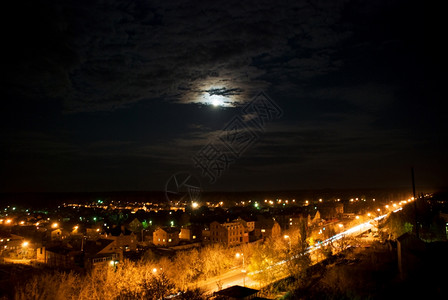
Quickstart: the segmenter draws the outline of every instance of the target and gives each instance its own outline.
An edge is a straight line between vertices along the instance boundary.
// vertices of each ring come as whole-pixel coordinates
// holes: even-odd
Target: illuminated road
[[[245,285],[249,287],[257,286],[259,284],[248,276],[244,274],[240,268],[238,268],[225,273],[219,276],[214,277],[200,283],[199,286],[205,290],[209,293],[211,293],[219,290],[219,286],[221,285],[221,288],[224,289],[231,286],[236,285],[244,286]]]
[[[235,269],[200,283],[197,285],[210,293],[217,291],[221,288],[223,289],[235,285],[239,285],[243,286],[245,284],[247,287],[260,288],[260,283],[254,280],[250,277],[253,273],[244,274],[240,269]],[[307,248],[304,253],[311,254],[323,246],[346,237],[351,237],[358,236],[373,228],[373,221],[379,221],[385,218],[390,214],[402,210],[401,205],[399,208],[382,215],[376,217],[337,234],[321,242]],[[270,268],[287,263],[284,261],[280,261],[265,270],[257,271],[260,272],[269,271]],[[290,259],[298,258],[295,256]]]

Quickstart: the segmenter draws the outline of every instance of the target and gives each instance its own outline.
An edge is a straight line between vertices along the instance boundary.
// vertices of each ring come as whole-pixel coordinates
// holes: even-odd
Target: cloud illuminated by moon
[[[229,108],[242,106],[249,101],[255,94],[261,90],[265,90],[269,87],[269,83],[256,79],[263,74],[257,68],[246,68],[243,70],[238,69],[232,70],[223,70],[221,75],[217,72],[203,78],[199,78],[192,81],[188,84],[184,84],[179,90],[178,98],[172,98],[173,101],[186,104],[191,103],[210,106]]]
[[[212,87],[199,91],[197,98],[195,102],[197,103],[201,103],[205,105],[211,105],[215,107],[235,107],[238,102],[237,97],[240,92],[238,89],[229,89],[225,87]]]

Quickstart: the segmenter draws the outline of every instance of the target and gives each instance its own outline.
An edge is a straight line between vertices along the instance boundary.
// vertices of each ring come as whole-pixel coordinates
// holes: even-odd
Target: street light
[[[23,260],[27,254],[27,249],[29,245],[29,242],[27,241],[23,241],[21,245],[22,247],[22,252],[21,250],[22,258]]]
[[[241,253],[236,253],[235,257],[239,259],[241,256],[242,258],[243,267],[242,272],[244,273],[243,278],[243,285],[245,288],[245,273],[246,275],[245,264],[244,255],[243,253],[239,254]]]
[[[289,235],[284,235],[284,239],[287,240],[288,240],[289,252],[291,252],[291,240]]]

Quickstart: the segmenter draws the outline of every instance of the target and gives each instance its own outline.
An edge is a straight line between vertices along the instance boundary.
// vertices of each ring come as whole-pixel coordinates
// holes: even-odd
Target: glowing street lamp
[[[287,240],[288,240],[289,251],[291,251],[291,240],[289,235],[284,235],[284,239]]]
[[[235,257],[239,259],[241,256],[242,258],[242,264],[243,262],[242,268],[243,266],[242,272],[244,273],[243,278],[243,285],[245,288],[245,273],[246,275],[245,265],[244,254],[242,253],[236,253]]]
[[[117,267],[118,261],[116,260],[111,260],[109,263],[112,268],[113,266],[115,270],[116,269],[116,265]]]
[[[22,259],[24,259],[27,254],[27,249],[29,245],[29,242],[27,241],[23,241],[21,245],[22,247]]]
[[[56,223],[52,223],[51,227],[54,228],[58,228],[59,226],[59,224],[55,222]]]

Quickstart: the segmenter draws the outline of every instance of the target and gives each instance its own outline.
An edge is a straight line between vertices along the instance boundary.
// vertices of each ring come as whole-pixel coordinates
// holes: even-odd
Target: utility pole
[[[415,189],[415,182],[414,173],[414,169],[415,168],[411,167],[412,185],[413,192],[413,196],[415,216],[415,220],[416,234],[417,238],[419,238],[419,227],[417,213],[417,201]]]

